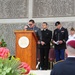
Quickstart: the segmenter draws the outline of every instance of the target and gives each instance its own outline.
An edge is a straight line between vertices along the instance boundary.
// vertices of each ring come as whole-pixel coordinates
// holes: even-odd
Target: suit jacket
[[[58,40],[62,40],[64,42],[62,44],[56,45],[55,43],[55,49],[66,49],[66,42],[68,38],[68,33],[67,28],[66,30],[63,26],[59,31],[59,29],[55,29],[53,35],[53,40],[57,42]]]
[[[35,26],[33,28],[29,28],[26,30],[32,30],[36,33],[38,40],[40,40],[41,42],[42,38],[41,29]]]
[[[41,44],[41,49],[42,47],[45,48],[50,48],[50,42],[52,38],[52,31],[51,31],[47,29],[45,30],[43,30],[41,31],[42,35],[42,41],[46,42],[44,43],[46,44],[42,46]]]
[[[54,65],[53,70],[52,70],[50,75],[75,75],[75,58],[73,57],[68,57],[65,61],[59,62],[58,63]]]

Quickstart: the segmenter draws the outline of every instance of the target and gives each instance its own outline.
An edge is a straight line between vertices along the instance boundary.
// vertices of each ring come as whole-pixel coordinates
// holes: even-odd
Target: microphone
[[[27,25],[26,25],[24,26],[24,30],[26,30],[30,27]]]

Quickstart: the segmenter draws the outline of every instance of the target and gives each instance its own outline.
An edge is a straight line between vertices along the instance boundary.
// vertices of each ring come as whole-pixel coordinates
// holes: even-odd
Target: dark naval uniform
[[[53,69],[50,74],[51,75],[75,75],[75,57],[69,57],[64,61],[60,62],[56,62],[58,63],[54,65]]]
[[[64,54],[66,47],[66,42],[68,38],[68,33],[67,28],[66,30],[63,26],[61,29],[56,29],[54,30],[53,39],[55,42],[60,41],[60,40],[64,42],[61,44],[55,44],[55,51],[56,57],[56,61],[63,60],[64,58]]]
[[[48,58],[50,46],[50,42],[52,37],[52,31],[51,31],[47,29],[41,31],[42,35],[42,41],[46,43],[45,44],[40,46],[40,65],[43,71],[44,69],[47,70],[48,68]]]

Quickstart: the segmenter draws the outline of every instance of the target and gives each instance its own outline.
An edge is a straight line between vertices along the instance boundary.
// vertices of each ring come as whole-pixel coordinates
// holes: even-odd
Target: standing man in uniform
[[[43,22],[42,26],[43,30],[41,31],[42,33],[42,39],[40,49],[40,66],[42,70],[47,70],[48,68],[48,59],[50,47],[50,42],[52,38],[52,31],[48,30],[47,27],[48,29],[48,24],[45,22]]]
[[[55,51],[56,61],[64,60],[65,56],[66,42],[68,39],[68,32],[66,28],[65,30],[64,26],[63,28],[60,22],[58,20],[55,24],[56,28],[54,31],[53,36],[53,42],[55,45]]]

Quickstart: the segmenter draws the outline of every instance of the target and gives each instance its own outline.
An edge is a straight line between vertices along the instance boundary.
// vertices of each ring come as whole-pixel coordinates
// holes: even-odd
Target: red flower
[[[9,49],[8,49],[5,47],[1,47],[0,50],[0,57],[3,58],[8,58],[9,54]]]
[[[23,68],[27,71],[24,73],[21,74],[28,74],[30,71],[30,67],[27,63],[23,62],[21,62],[21,66],[20,64],[19,68]]]

